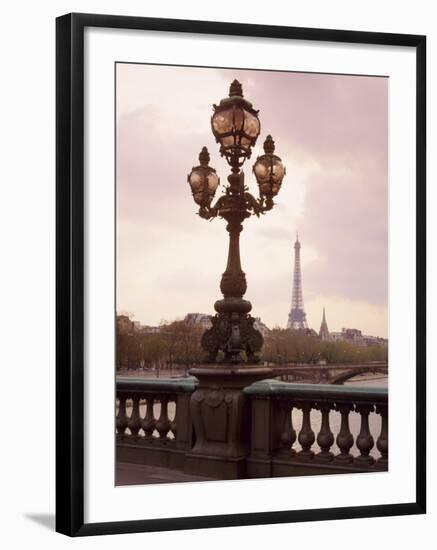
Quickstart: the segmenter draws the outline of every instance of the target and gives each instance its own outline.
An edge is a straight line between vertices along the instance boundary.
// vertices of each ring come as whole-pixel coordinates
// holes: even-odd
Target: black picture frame
[[[56,462],[56,531],[71,536],[76,536],[267,524],[426,513],[426,454],[425,425],[426,295],[426,190],[426,36],[261,25],[88,14],[68,14],[56,19],[56,182],[57,233],[56,242],[56,349]],[[254,37],[291,39],[398,46],[414,48],[416,52],[416,240],[416,311],[417,341],[416,364],[416,501],[404,503],[321,509],[170,518],[101,523],[84,523],[84,31],[85,27],[98,27]]]

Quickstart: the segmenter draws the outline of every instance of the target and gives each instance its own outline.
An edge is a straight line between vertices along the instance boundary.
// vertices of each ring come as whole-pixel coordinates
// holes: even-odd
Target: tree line
[[[204,329],[200,326],[188,321],[183,320],[162,324],[159,328],[159,332],[148,332],[144,330],[124,330],[117,324],[117,370],[124,368],[133,369],[143,368],[148,369],[160,369],[180,367],[187,368],[202,361],[204,353],[200,346],[200,339]]]
[[[386,361],[388,357],[388,351],[387,346],[377,345],[360,346],[346,341],[323,341],[315,334],[309,334],[302,331],[275,328],[271,330],[265,338],[263,349],[263,360],[273,364],[304,363],[314,364],[319,362],[334,363],[346,363],[380,361]]]
[[[156,332],[138,329],[133,324],[117,323],[117,369],[157,369],[189,368],[204,361],[205,354],[200,345],[200,340],[205,328],[190,320],[180,320],[167,323],[163,323]],[[264,344],[260,360],[271,365],[283,365],[293,363],[304,363],[313,364],[321,362],[332,363],[345,363],[379,361],[386,361],[388,353],[387,346],[377,345],[359,346],[343,341],[323,341],[314,333],[276,328],[264,336]]]

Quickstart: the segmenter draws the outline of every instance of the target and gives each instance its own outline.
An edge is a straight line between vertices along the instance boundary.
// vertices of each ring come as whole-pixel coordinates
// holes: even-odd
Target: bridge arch
[[[332,377],[329,381],[330,384],[341,385],[346,381],[353,378],[358,375],[371,372],[375,373],[388,374],[388,367],[382,368],[369,369],[368,367],[361,369],[351,369],[342,372]]]

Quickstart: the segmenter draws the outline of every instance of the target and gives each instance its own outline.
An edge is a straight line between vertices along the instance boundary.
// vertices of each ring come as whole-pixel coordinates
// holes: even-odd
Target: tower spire
[[[296,240],[294,246],[294,273],[293,278],[292,299],[291,308],[288,317],[287,328],[292,330],[307,329],[306,313],[304,311],[302,286],[302,282],[300,258],[300,253],[301,245],[298,238],[298,231],[296,234]]]
[[[319,335],[322,341],[326,341],[331,339],[328,327],[326,320],[325,311],[325,307],[323,307],[323,315],[319,333]]]

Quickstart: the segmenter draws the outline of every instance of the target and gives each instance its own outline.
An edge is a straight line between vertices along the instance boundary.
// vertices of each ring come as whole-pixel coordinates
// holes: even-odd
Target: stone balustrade
[[[237,407],[244,416],[244,456],[234,477],[248,478],[357,472],[384,471],[388,469],[388,389],[315,384],[296,384],[270,379],[247,385],[240,392],[247,405]],[[160,466],[191,472],[197,446],[193,416],[198,408],[195,391],[199,384],[195,377],[180,379],[142,379],[141,378],[117,378],[116,393],[116,433],[118,461]],[[214,457],[204,453],[203,461],[211,461],[211,467],[206,468],[209,476],[228,479],[232,477],[226,469],[221,470],[219,456],[223,446],[223,459],[229,460],[229,450],[223,443],[217,444],[217,435],[214,431],[211,441],[217,450]],[[209,419],[211,405],[215,423],[223,417],[223,433],[232,428],[228,415],[216,415],[217,399],[209,404],[205,400],[204,413]],[[233,411],[231,400],[221,401]],[[215,398],[219,390],[214,386]],[[202,437],[209,437],[207,430]]]
[[[194,378],[174,379],[166,379],[122,378],[118,377],[116,387],[116,424],[117,460],[127,462],[142,463],[173,468],[183,468],[185,451],[192,449],[193,439],[193,431],[190,410],[190,398],[198,382]]]
[[[291,384],[272,379],[259,382],[245,388],[244,392],[251,402],[251,446],[247,471],[249,477],[289,476],[345,472],[384,471],[388,466],[388,393],[386,388],[347,387],[343,386],[314,384]],[[375,415],[373,425],[378,424],[378,434],[371,434],[369,422],[370,415]],[[355,426],[355,435],[351,429],[351,419]]]

